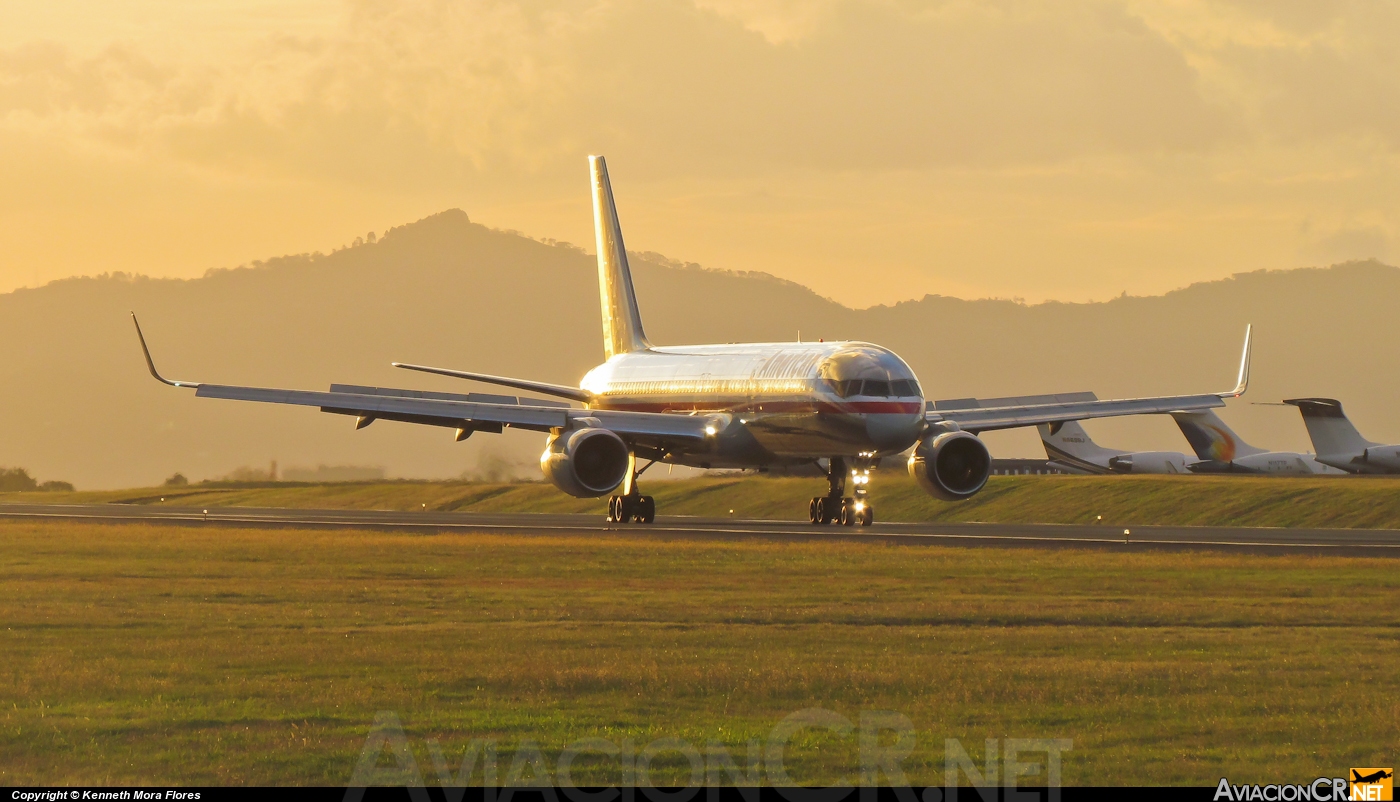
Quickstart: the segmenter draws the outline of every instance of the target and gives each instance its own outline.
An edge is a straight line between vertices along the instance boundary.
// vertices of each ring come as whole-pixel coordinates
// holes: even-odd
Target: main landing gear
[[[809,521],[814,525],[836,523],[845,526],[859,525],[869,526],[874,523],[873,508],[868,498],[869,469],[859,469],[849,472],[854,489],[852,496],[844,496],[848,472],[843,457],[834,457],[830,459],[828,473],[829,493],[824,497],[814,497],[809,504]]]
[[[655,502],[653,497],[634,493],[630,495],[614,495],[609,498],[609,508],[607,523],[652,523],[655,516]]]
[[[622,488],[623,494],[609,497],[607,523],[626,523],[633,522],[646,524],[653,523],[655,516],[655,501],[653,497],[640,494],[637,481],[641,474],[655,463],[654,459],[640,470],[635,470],[635,456]]]

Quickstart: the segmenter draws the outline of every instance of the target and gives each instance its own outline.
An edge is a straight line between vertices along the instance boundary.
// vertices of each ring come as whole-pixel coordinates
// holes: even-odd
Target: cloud
[[[1350,261],[1376,260],[1388,263],[1395,254],[1392,244],[1393,239],[1385,229],[1379,226],[1350,227],[1310,236],[1300,250],[1300,256],[1310,264],[1327,265]]]
[[[0,175],[27,182],[0,202],[27,215],[0,226],[15,244],[0,272],[41,262],[128,270],[144,262],[140,242],[158,240],[197,215],[225,215],[227,231],[208,225],[145,270],[194,274],[223,261],[338,244],[349,213],[356,233],[458,205],[490,223],[586,242],[586,202],[578,193],[583,154],[604,151],[625,171],[639,245],[722,267],[770,270],[850,299],[887,300],[941,291],[1048,297],[1159,291],[1192,280],[1295,260],[1329,235],[1299,230],[1300,219],[1326,220],[1326,231],[1400,230],[1391,198],[1400,188],[1399,10],[1393,4],[1183,0],[816,0],[541,0],[346,0],[334,25],[293,10],[279,13],[297,24],[243,22],[252,33],[200,48],[207,22],[180,48],[160,47],[178,28],[158,25],[159,37],[107,43],[34,42],[0,51]],[[100,243],[82,243],[54,218],[87,213],[73,230],[121,229]],[[110,246],[116,236],[139,244],[129,255]],[[849,288],[850,269],[870,277]],[[271,219],[279,237],[260,241]]]
[[[345,28],[327,41],[270,40],[239,64],[158,65],[118,48],[82,61],[51,47],[13,51],[0,60],[0,108],[9,124],[47,122],[71,136],[170,148],[181,157],[246,166],[249,160],[285,169],[324,172],[330,161],[360,165],[349,173],[404,169],[403,159],[375,157],[387,149],[427,150],[426,159],[476,170],[551,168],[586,149],[626,148],[657,171],[704,172],[798,166],[819,169],[906,169],[934,165],[1027,163],[1091,153],[1202,149],[1226,135],[1229,121],[1197,92],[1195,73],[1168,40],[1119,8],[1083,3],[1027,9],[953,5],[929,11],[876,2],[831,3],[791,24],[791,33],[763,35],[752,26],[775,30],[777,17],[739,20],[732,11],[671,0],[526,4],[488,1],[354,3]]]
[[[5,125],[44,127],[63,136],[135,148],[157,148],[198,163],[302,173],[351,181],[409,180],[476,172],[553,170],[588,150],[626,150],[655,175],[786,169],[846,170],[1042,164],[1089,156],[1205,152],[1262,139],[1372,136],[1400,142],[1400,66],[1384,32],[1400,32],[1400,18],[1379,6],[1347,18],[1296,4],[1030,3],[903,3],[863,0],[811,4],[665,0],[603,0],[543,3],[352,0],[343,27],[327,37],[269,37],[230,62],[159,64],[120,46],[82,60],[54,46],[26,47],[0,54],[0,109]]]

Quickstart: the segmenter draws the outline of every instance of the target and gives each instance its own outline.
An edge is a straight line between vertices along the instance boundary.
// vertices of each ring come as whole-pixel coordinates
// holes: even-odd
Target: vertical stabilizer
[[[642,325],[605,161],[602,156],[589,156],[592,186],[605,359],[618,354],[651,348]]]
[[[1124,453],[1097,446],[1077,421],[1068,421],[1061,423],[1037,425],[1048,458],[1052,461],[1091,473],[1107,473],[1111,472],[1109,460]]]
[[[1369,447],[1379,445],[1363,438],[1344,413],[1340,402],[1334,399],[1318,398],[1287,399],[1283,403],[1299,407],[1315,451],[1319,457],[1346,455],[1362,455]]]
[[[1176,412],[1171,415],[1197,455],[1201,460],[1231,462],[1238,458],[1267,452],[1245,442],[1235,433],[1211,410],[1192,412]]]

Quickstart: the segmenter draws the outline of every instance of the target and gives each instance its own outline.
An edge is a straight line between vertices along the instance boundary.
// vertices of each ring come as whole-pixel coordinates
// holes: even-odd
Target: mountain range
[[[40,479],[65,479],[85,488],[150,485],[179,470],[193,480],[222,476],[241,466],[375,465],[402,477],[453,477],[484,462],[534,462],[542,436],[518,431],[455,443],[450,430],[383,422],[356,432],[350,419],[305,409],[209,400],[158,384],[147,374],[128,312],[137,311],[161,372],[178,379],[324,390],[331,382],[464,391],[467,383],[392,369],[393,360],[573,384],[603,356],[594,257],[575,246],[487,228],[452,209],[328,254],[289,255],[184,281],[119,274],[67,279],[0,297],[0,466],[23,466]],[[1364,435],[1387,442],[1400,441],[1395,374],[1400,338],[1394,319],[1400,294],[1400,269],[1375,262],[1245,273],[1151,297],[1119,297],[1105,302],[1036,304],[930,296],[889,306],[853,309],[774,276],[702,268],[643,252],[630,256],[645,325],[655,344],[855,338],[890,346],[912,364],[930,399],[1094,390],[1101,398],[1222,390],[1232,385],[1245,324],[1255,324],[1254,380],[1248,394],[1220,413],[1244,438],[1268,448],[1308,450],[1308,440],[1295,409],[1255,404],[1305,394],[1340,398]],[[1187,448],[1169,418],[1093,422],[1086,427],[1101,443],[1126,449]],[[1041,456],[1033,431],[988,434],[994,457]]]

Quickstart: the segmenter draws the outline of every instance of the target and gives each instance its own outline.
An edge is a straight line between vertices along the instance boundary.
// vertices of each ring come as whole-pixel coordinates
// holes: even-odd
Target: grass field
[[[943,782],[944,738],[959,738],[976,760],[986,738],[1072,738],[1063,766],[1065,782],[1098,784],[1302,781],[1359,766],[1393,765],[1400,732],[1400,582],[1393,560],[905,547],[849,543],[675,542],[626,537],[411,536],[362,532],[219,530],[7,521],[0,523],[4,592],[0,597],[0,783],[346,783],[378,711],[396,712],[418,766],[435,785],[430,739],[455,767],[470,738],[497,738],[503,776],[523,739],[539,744],[549,768],[565,743],[593,736],[643,745],[662,737],[723,742],[742,766],[747,745],[796,710],[821,706],[857,722],[862,711],[895,710],[914,722],[918,741],[904,765],[914,783]],[[857,781],[857,739],[808,731],[786,753],[786,769],[801,782]],[[576,763],[575,782],[616,782],[617,763],[593,758]],[[653,763],[653,782],[684,781],[689,765],[674,753]]]
[[[1030,523],[1090,523],[1101,515],[1104,525],[1142,525],[1150,524],[1354,528],[1400,528],[1400,478],[1273,478],[1240,476],[1140,477],[1027,476],[993,477],[984,491],[967,502],[947,503],[928,496],[900,471],[884,471],[877,475],[872,491],[879,520]],[[543,483],[486,484],[457,482],[385,482],[311,485],[272,483],[257,485],[207,485],[82,493],[0,493],[0,501],[161,503],[185,505],[505,512],[588,512],[605,515],[605,499],[574,499]],[[805,519],[808,498],[825,490],[821,478],[776,478],[748,475],[647,482],[644,489],[655,496],[660,514],[735,517]]]

